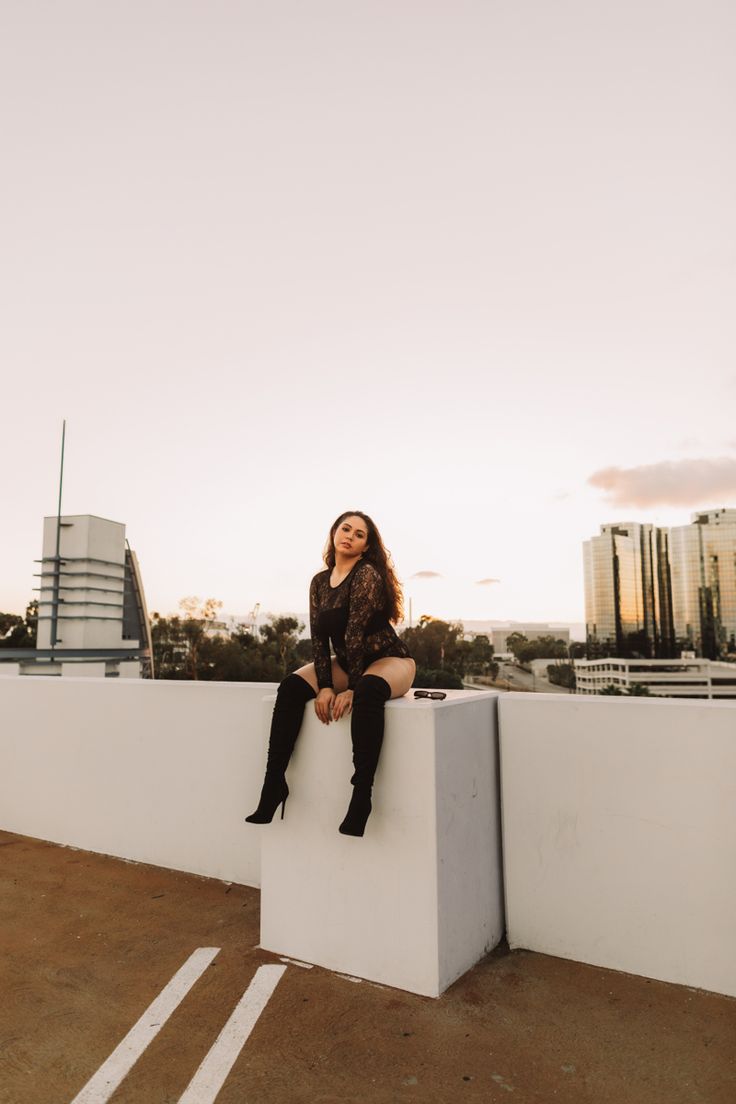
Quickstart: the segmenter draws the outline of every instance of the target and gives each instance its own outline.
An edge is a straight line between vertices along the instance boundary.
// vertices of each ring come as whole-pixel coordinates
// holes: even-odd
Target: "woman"
[[[280,803],[282,819],[289,790],[284,775],[301,725],[306,701],[315,698],[315,713],[324,724],[350,714],[354,772],[352,779],[353,791],[348,811],[338,830],[343,834],[362,837],[371,808],[371,790],[383,739],[385,700],[405,695],[415,678],[416,664],[391,624],[402,618],[401,590],[375,523],[366,514],[352,511],[343,514],[333,523],[323,555],[327,568],[314,576],[310,585],[310,624],[314,661],[287,676],[280,684],[272,718],[266,773],[258,809],[245,820],[252,823],[269,823]],[[330,656],[330,637],[335,647],[335,657]]]

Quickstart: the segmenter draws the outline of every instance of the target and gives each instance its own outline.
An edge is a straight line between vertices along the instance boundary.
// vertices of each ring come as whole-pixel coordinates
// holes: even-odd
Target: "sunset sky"
[[[686,524],[695,508],[736,506],[736,6],[729,0],[558,0],[329,0],[11,3],[0,13],[0,91],[3,102],[0,271],[3,463],[1,467],[0,610],[22,612],[36,584],[43,516],[56,513],[62,418],[68,419],[63,510],[121,520],[139,557],[150,610],[172,613],[183,595],[220,598],[227,612],[307,610],[307,590],[331,523],[345,508],[366,510],[379,524],[415,613],[471,619],[584,620],[582,542],[616,519]]]

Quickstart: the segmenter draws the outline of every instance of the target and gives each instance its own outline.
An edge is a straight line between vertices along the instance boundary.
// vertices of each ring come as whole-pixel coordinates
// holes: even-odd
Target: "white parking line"
[[[193,952],[98,1070],[75,1097],[70,1104],[105,1104],[141,1055],[217,954],[221,948],[199,948]]]
[[[213,1104],[241,1050],[287,967],[275,965],[266,965],[260,967],[181,1097],[178,1104]]]

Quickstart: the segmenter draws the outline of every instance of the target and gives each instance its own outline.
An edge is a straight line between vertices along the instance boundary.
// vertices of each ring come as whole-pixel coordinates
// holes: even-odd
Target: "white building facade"
[[[151,630],[137,557],[126,541],[124,524],[91,515],[68,515],[58,518],[54,516],[44,518],[40,581],[36,648],[0,651],[0,674],[66,675],[100,677],[151,677],[153,673]]]
[[[736,699],[736,663],[720,662],[692,656],[678,659],[652,660],[605,657],[599,659],[574,661],[577,695],[598,695],[612,685],[623,693],[630,693],[633,687],[646,687],[651,696],[696,699]]]

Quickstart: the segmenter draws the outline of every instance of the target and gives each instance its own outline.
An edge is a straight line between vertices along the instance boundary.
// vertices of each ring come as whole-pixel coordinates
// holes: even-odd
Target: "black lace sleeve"
[[[330,651],[329,636],[320,632],[318,615],[319,611],[318,582],[316,574],[311,581],[310,590],[310,632],[312,644],[313,658],[319,689],[333,686],[332,679],[332,665]]]
[[[383,582],[379,573],[371,564],[365,563],[358,566],[354,569],[357,573],[352,583],[351,589],[348,619],[345,631],[345,647],[348,666],[348,688],[354,690],[363,671],[364,643],[367,626],[372,616],[383,607],[384,601]]]

